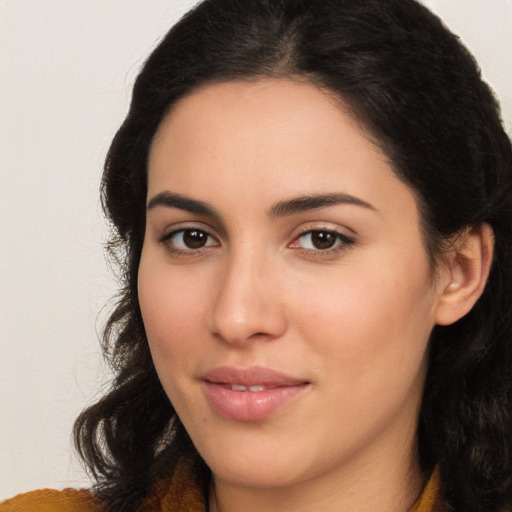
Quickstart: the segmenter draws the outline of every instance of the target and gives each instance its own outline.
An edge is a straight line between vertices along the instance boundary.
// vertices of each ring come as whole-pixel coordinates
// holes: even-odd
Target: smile
[[[226,418],[239,421],[258,421],[269,417],[289,404],[310,388],[310,383],[271,369],[258,367],[240,369],[229,367],[220,367],[206,373],[202,378],[204,395],[212,408],[215,412]]]

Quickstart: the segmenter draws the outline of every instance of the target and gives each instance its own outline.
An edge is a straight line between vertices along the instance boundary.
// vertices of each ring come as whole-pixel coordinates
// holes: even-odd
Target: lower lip
[[[287,386],[282,386],[257,392],[245,391],[234,391],[221,385],[205,381],[204,386],[206,397],[214,410],[224,417],[240,421],[256,421],[264,419],[270,416],[288,404],[304,392],[309,386],[306,384]]]

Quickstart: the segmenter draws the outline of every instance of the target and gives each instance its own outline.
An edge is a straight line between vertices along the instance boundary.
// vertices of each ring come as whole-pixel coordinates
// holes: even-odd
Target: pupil
[[[325,231],[312,232],[312,241],[314,246],[318,249],[327,249],[331,248],[334,244],[336,240],[336,236],[332,233]]]
[[[204,246],[206,242],[207,238],[205,233],[197,230],[186,230],[183,236],[184,242],[187,247],[196,249]]]

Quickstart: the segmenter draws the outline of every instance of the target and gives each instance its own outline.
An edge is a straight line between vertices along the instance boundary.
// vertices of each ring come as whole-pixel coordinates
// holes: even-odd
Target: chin
[[[220,464],[218,468],[215,464],[211,469],[215,478],[231,485],[242,487],[266,489],[275,488],[273,489],[290,487],[301,480],[300,473],[291,473],[290,468],[281,467],[281,464],[276,466],[275,462],[275,457],[268,457],[268,460],[263,460],[256,464],[245,463],[242,461],[231,463]]]
[[[281,448],[269,446],[260,439],[258,443],[256,439],[249,443],[229,442],[225,444],[220,442],[214,447],[198,446],[199,452],[216,478],[232,485],[256,488],[276,488],[289,486],[300,479],[305,470],[300,462],[304,455],[289,453],[284,449],[281,442]]]

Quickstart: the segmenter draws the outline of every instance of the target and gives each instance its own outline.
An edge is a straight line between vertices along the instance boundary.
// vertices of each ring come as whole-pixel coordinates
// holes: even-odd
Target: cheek
[[[333,286],[327,292],[310,287],[308,294],[304,294],[303,311],[309,312],[298,325],[301,339],[309,340],[309,347],[313,352],[308,359],[316,366],[320,388],[330,390],[322,395],[321,409],[331,411],[336,423],[344,426],[349,444],[350,436],[369,435],[376,432],[400,411],[406,411],[410,421],[417,416],[416,406],[420,399],[426,368],[426,350],[431,329],[429,300],[425,300],[425,285],[428,281],[428,275],[414,283],[405,278],[383,277],[381,272],[368,272],[365,278],[345,279],[343,285]]]
[[[428,264],[423,264],[422,260],[404,259],[398,266],[396,257],[394,263],[381,261],[372,265],[365,265],[361,273],[355,268],[347,268],[338,281],[323,282],[321,286],[312,282],[303,287],[308,292],[301,294],[300,311],[308,311],[307,315],[297,315],[297,325],[303,339],[314,340],[319,359],[331,361],[333,366],[342,370],[343,374],[353,382],[371,379],[377,382],[384,377],[386,381],[393,375],[405,373],[411,378],[421,367],[432,326],[432,296],[430,292],[430,274]]]
[[[175,272],[170,272],[169,266],[147,258],[143,255],[139,269],[138,288],[140,305],[149,346],[157,374],[168,397],[182,418],[201,409],[197,401],[197,396],[191,391],[189,379],[196,371],[195,363],[197,354],[203,350],[205,335],[204,329],[208,299],[203,280],[196,270],[195,279],[182,268]]]
[[[199,275],[193,279],[187,272],[169,272],[169,268],[145,259],[143,254],[139,270],[138,285],[139,300],[146,333],[155,364],[158,370],[164,366],[169,367],[179,360],[182,364],[186,354],[199,344],[204,337],[201,332],[204,327],[208,300],[207,288]]]

